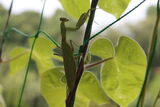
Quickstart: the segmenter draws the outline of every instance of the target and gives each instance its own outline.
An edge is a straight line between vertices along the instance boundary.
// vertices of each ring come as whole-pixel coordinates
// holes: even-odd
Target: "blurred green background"
[[[156,16],[156,6],[152,6],[147,9],[145,19],[141,20],[140,21],[133,24],[134,23],[128,23],[124,25],[120,25],[119,27],[124,27],[128,29],[125,34],[125,29],[123,32],[119,32],[122,30],[117,30],[113,27],[108,30],[104,35],[111,40],[112,40],[115,46],[119,37],[119,36],[128,34],[140,44],[147,54],[148,54],[148,50],[150,45],[152,36],[153,28],[155,22]],[[0,63],[0,85],[1,83],[0,90],[0,104],[5,103],[7,107],[16,107],[17,104],[24,75],[24,70],[19,73],[15,75],[11,75],[9,74],[10,72],[9,63]],[[24,98],[22,103],[22,107],[48,107],[48,106],[45,100],[40,94],[39,90],[40,86],[39,87],[40,80],[37,68],[36,67],[36,62],[32,61],[25,93]],[[38,26],[39,20],[39,13],[38,13],[31,11],[27,11],[17,15],[12,14],[11,17],[10,25],[8,26],[13,26],[21,30],[26,33],[30,34],[34,34],[36,31]],[[156,96],[160,88],[159,81],[160,83],[160,41],[157,48],[157,51],[154,62],[150,77],[150,81],[147,90],[147,95],[146,100],[145,107],[151,107]],[[66,13],[62,10],[57,9],[53,16],[44,18],[43,27],[44,30],[50,34],[60,43],[61,35],[60,37],[59,23],[59,19],[62,15],[70,19],[70,22],[68,26],[74,26],[76,22],[76,20],[71,17]],[[11,33],[8,37],[5,46],[3,54],[4,59],[5,58],[9,58],[9,54],[13,48],[20,46],[29,47],[28,43],[28,39],[19,35],[16,33]],[[79,46],[81,42],[84,28],[82,28],[76,32],[72,33],[69,33],[68,39],[71,39]],[[1,4],[0,6],[0,31],[2,31],[4,27],[7,15],[7,9],[5,9]],[[91,107],[111,107],[111,105],[106,106],[108,105],[97,106],[92,104]],[[91,70],[92,71],[96,73],[98,67]],[[158,107],[160,106],[160,100],[157,106]],[[134,107],[134,103],[129,106]],[[1,40],[1,35],[0,37],[0,42]],[[160,28],[159,26],[159,30],[160,32]]]

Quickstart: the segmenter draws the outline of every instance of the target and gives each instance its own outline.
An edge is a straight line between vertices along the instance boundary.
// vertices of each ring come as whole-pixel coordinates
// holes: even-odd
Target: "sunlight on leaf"
[[[118,18],[120,17],[127,7],[131,0],[99,0],[99,7],[108,12],[114,15]]]
[[[105,63],[102,70],[102,84],[106,93],[116,102],[123,107],[127,107],[137,96],[139,93],[143,83],[147,64],[146,57],[144,52],[137,42],[127,37],[121,37],[119,41],[119,43],[117,47],[116,46],[116,51],[115,58]]]
[[[44,97],[49,105],[49,107],[65,107],[65,100],[66,92],[66,88],[65,84],[61,81],[61,79],[64,75],[64,73],[60,72],[60,71],[64,70],[60,67],[58,67],[53,69],[52,69],[45,72],[41,74],[41,92]]]
[[[90,50],[92,54],[100,57],[104,59],[107,58],[113,57],[114,55],[114,49],[112,44],[108,39],[102,38],[100,39],[99,39],[95,41],[91,44],[91,46]]]
[[[53,58],[54,54],[53,56],[53,51],[52,51],[56,46],[50,41],[44,38],[40,37],[36,40],[35,46],[33,51],[33,55],[32,57],[36,62],[40,73],[41,73],[49,69],[54,67],[54,66],[53,62],[51,58]],[[30,46],[32,43],[32,38],[30,41]]]
[[[9,63],[10,65],[10,74],[16,74],[18,72],[25,70],[25,68],[26,68],[29,56],[29,50],[25,49],[27,48],[18,47],[16,48],[15,48],[11,51],[10,55],[10,59],[14,58],[14,60],[13,60]]]
[[[40,38],[37,39],[35,46],[33,50],[32,58],[36,61],[36,63],[40,72],[41,73],[47,70],[48,69],[53,68],[54,66],[52,59],[53,58],[57,59],[61,61],[63,59],[57,56],[53,55],[53,50],[56,46],[50,41],[46,39],[40,37]],[[10,55],[10,59],[15,59],[10,61],[10,74],[16,74],[18,72],[25,70],[27,65],[30,52],[31,51],[26,48],[18,47],[12,50]],[[30,45],[32,45],[32,40],[34,39],[30,39]]]
[[[87,11],[89,8],[90,4],[90,0],[59,0],[64,8],[70,15],[74,17],[79,18],[82,13],[87,12]]]
[[[84,72],[84,73],[80,82],[79,89],[78,87],[78,92],[82,93],[82,94],[92,101],[96,102],[97,104],[108,103],[109,101],[109,100],[102,88],[101,88],[99,83],[95,76],[90,72]]]
[[[101,104],[96,104],[96,103],[92,101],[92,102],[89,103],[91,104],[87,107],[117,107],[117,105],[112,104],[114,103]]]

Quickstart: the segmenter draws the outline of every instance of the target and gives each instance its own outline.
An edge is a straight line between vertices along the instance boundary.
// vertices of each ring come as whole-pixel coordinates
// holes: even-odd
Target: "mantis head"
[[[69,21],[70,20],[64,17],[62,17],[61,16],[60,21],[65,22]]]

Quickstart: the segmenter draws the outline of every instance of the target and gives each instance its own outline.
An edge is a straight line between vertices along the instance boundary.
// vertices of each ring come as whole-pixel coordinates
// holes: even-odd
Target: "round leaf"
[[[84,73],[79,85],[78,92],[83,93],[83,95],[84,95],[89,99],[92,101],[96,102],[98,104],[106,103],[109,102],[109,99],[101,87],[98,81],[94,75],[90,72],[84,72]]]
[[[131,0],[99,0],[99,7],[108,12],[116,16],[117,18],[120,17],[123,12],[124,12]]]
[[[36,61],[38,68],[40,72],[41,73],[49,69],[54,67],[54,65],[51,58],[53,57],[53,51],[52,51],[56,46],[50,41],[44,38],[40,37],[36,40],[36,41],[33,51],[33,53],[32,58]],[[30,45],[32,44],[32,40],[30,40]]]
[[[107,58],[113,57],[114,55],[114,49],[112,44],[108,39],[102,38],[100,39],[99,39],[94,42],[93,43],[91,46],[90,50],[92,54],[100,57],[104,59]]]
[[[61,72],[59,72],[63,69],[61,68],[56,68],[49,70],[41,74],[41,92],[44,97],[48,103],[49,105],[49,107],[65,107],[65,100],[66,92],[66,88],[65,84],[61,81],[61,78],[65,75]]]
[[[90,4],[90,0],[60,0],[61,3],[65,10],[71,15],[77,18],[79,18],[82,13],[87,12],[87,11],[89,8]]]
[[[11,51],[10,55],[10,59],[14,59],[12,60],[11,60],[9,64],[10,68],[10,74],[16,74],[18,72],[25,70],[28,60],[29,56],[29,50],[25,49],[27,48],[18,47],[16,48],[15,48]]]
[[[116,53],[114,57],[114,59],[107,61],[103,67],[102,72],[102,84],[106,93],[116,102],[123,107],[127,107],[137,96],[139,93],[143,83],[147,64],[146,57],[144,52],[137,42],[127,37],[121,37],[118,45],[116,48]]]

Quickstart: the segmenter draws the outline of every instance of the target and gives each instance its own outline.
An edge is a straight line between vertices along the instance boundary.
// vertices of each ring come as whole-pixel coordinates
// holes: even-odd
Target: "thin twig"
[[[2,34],[3,34],[1,43],[0,44],[0,61],[1,63],[3,59],[2,58],[2,54],[4,43],[5,43],[6,33],[9,23],[10,19],[10,17],[12,10],[14,0],[12,0],[10,6],[8,13],[8,15],[6,23]]]
[[[51,35],[50,35],[46,32],[41,29],[40,28],[40,33],[43,33],[51,42],[52,40],[52,44],[53,43],[59,48],[61,48],[60,44],[56,41],[54,40],[56,39],[52,39]]]
[[[6,33],[6,35],[10,35],[8,34],[11,33],[13,31],[21,35],[22,36],[29,38],[33,38],[36,36],[34,35],[30,35],[26,33],[25,33],[18,29],[14,27],[12,27],[9,29],[8,30]],[[59,43],[54,40],[56,39],[52,39],[51,35],[50,35],[46,32],[41,29],[40,28],[39,33],[43,33],[46,38],[47,38],[55,45],[59,48],[60,48],[60,47]]]
[[[99,61],[95,63],[90,64],[85,66],[85,69],[89,69],[103,63],[108,61],[114,58],[112,57],[108,58],[107,58]]]
[[[24,55],[28,52],[30,51],[27,50],[14,57],[6,60],[4,60],[0,63],[8,63],[15,60],[20,57]]]
[[[156,107],[156,105],[157,103],[160,98],[160,90],[159,90],[158,94],[154,102],[152,107]]]
[[[148,60],[147,70],[146,71],[145,78],[141,92],[139,97],[138,100],[136,107],[140,107],[138,106],[143,107],[144,107],[144,101],[146,90],[147,83],[151,68],[153,64],[153,60],[156,52],[157,43],[158,39],[158,27],[160,19],[160,13],[159,4],[160,0],[158,0],[157,5],[157,15],[155,24],[153,32],[152,40],[150,49],[149,53]]]
[[[35,35],[30,35],[26,33],[25,33],[18,29],[14,27],[11,27],[11,29],[10,27],[6,33],[6,35],[9,35],[9,33],[13,32],[13,31],[21,35],[22,36],[29,38],[34,38]]]
[[[12,0],[10,6],[7,19],[4,29],[4,33],[5,33],[8,27],[11,14],[14,1],[15,0]]]

